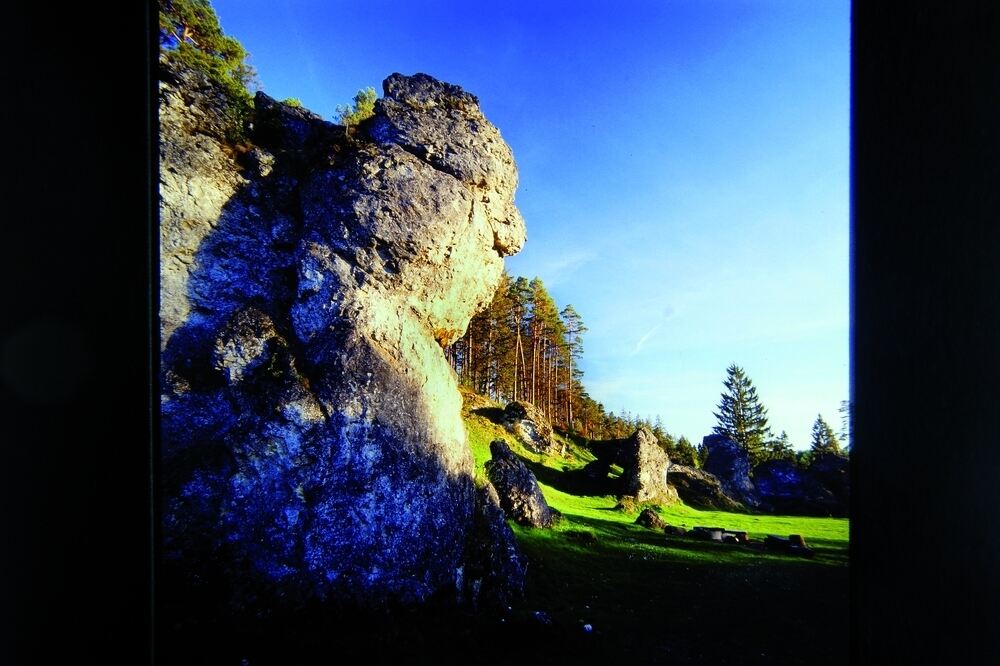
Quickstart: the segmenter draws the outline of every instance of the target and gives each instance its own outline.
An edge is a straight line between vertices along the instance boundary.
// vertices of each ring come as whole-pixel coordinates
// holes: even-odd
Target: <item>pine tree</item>
[[[673,462],[691,467],[697,466],[698,454],[696,449],[686,437],[681,436],[676,445],[675,450],[676,459]]]
[[[737,443],[748,453],[752,467],[765,459],[764,444],[770,434],[767,419],[767,410],[760,402],[752,382],[742,369],[733,363],[727,370],[727,377],[724,383],[726,390],[722,395],[718,412],[714,413],[720,424],[713,428],[714,432],[730,439]]]
[[[790,442],[787,432],[782,431],[778,438],[769,440],[766,444],[765,450],[766,460],[786,460],[794,463],[796,458],[794,449]]]
[[[841,453],[840,443],[834,431],[819,414],[812,428],[812,435],[811,450],[816,453]]]

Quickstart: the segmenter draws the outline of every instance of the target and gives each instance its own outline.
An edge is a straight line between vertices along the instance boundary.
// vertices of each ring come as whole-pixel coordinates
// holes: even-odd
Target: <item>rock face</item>
[[[716,477],[727,496],[749,507],[755,507],[759,503],[753,483],[750,478],[750,463],[746,452],[735,442],[721,435],[715,434],[703,437],[703,444],[709,452],[702,469]]]
[[[760,498],[762,507],[776,512],[800,515],[820,515],[847,516],[849,508],[849,458],[835,454],[818,454],[806,470],[788,461],[768,461],[757,466],[754,470],[754,483]]]
[[[521,460],[517,458],[503,440],[493,440],[490,445],[492,459],[486,462],[485,467],[487,475],[498,492],[500,504],[507,516],[520,524],[535,527],[551,527],[555,522],[557,514],[548,506],[533,474]]]
[[[526,566],[518,550],[516,539],[507,522],[496,489],[488,482],[485,486],[476,489],[473,530],[470,536],[464,574],[465,578],[466,597],[475,605],[502,609],[523,598]]]
[[[616,459],[623,469],[622,480],[622,494],[635,497],[638,502],[658,500],[669,502],[677,502],[677,491],[667,486],[667,471],[670,464],[667,454],[659,445],[655,436],[643,426],[622,443]]]
[[[719,481],[715,476],[698,469],[681,465],[671,464],[667,475],[669,484],[676,489],[677,494],[684,503],[693,507],[708,509],[716,509],[730,511],[739,511],[744,509],[743,505],[729,497],[725,494]]]
[[[462,335],[471,317],[488,303],[500,278],[503,257],[518,251],[525,239],[523,222],[512,200],[518,177],[509,147],[482,114],[475,96],[424,75],[388,77],[373,118],[359,126],[354,137],[306,110],[287,107],[258,92],[250,147],[225,143],[225,99],[201,76],[161,64],[160,101],[161,470],[163,557],[184,583],[197,587],[210,579],[233,591],[229,603],[237,607],[335,597],[374,605],[389,600],[418,601],[462,586],[476,508],[472,461],[460,415],[461,399],[441,347]]]
[[[667,472],[670,462],[666,453],[659,445],[654,435],[644,426],[625,439],[592,441],[590,447],[596,458],[576,474],[581,480],[581,487],[591,494],[611,494],[631,498],[636,502],[654,502],[669,504],[678,502],[679,498],[675,489],[667,483]],[[608,477],[612,465],[619,465],[623,471],[618,479]]]
[[[530,403],[521,401],[515,401],[508,404],[503,413],[502,422],[505,428],[519,439],[530,450],[540,453],[553,451],[553,447],[551,426],[543,413]]]

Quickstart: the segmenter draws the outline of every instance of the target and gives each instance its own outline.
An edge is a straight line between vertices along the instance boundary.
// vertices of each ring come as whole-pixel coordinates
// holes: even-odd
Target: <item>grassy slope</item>
[[[633,524],[636,515],[614,511],[615,497],[575,496],[557,488],[561,471],[582,467],[593,455],[568,441],[566,459],[531,453],[482,413],[495,417],[488,407],[480,413],[465,411],[466,423],[478,477],[482,478],[491,439],[502,438],[533,468],[548,503],[563,513],[565,520],[553,530],[536,530],[512,525],[529,563],[527,594],[528,607],[545,610],[566,633],[566,655],[596,661],[607,659],[653,663],[676,659],[725,663],[847,663],[848,579],[847,555],[849,522],[845,519],[754,515],[698,510],[679,504],[659,511],[667,523],[684,526],[709,525],[747,531],[752,539],[768,535],[802,534],[817,553],[812,561],[724,544],[671,537]],[[587,531],[597,539],[586,546],[578,536]],[[593,634],[583,633],[584,622],[594,626]]]

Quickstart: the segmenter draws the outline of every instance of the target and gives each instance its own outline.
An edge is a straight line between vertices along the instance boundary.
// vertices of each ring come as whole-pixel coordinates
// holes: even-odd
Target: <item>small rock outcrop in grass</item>
[[[508,517],[523,525],[535,527],[550,527],[554,525],[559,514],[549,507],[539,487],[534,475],[521,460],[516,457],[504,441],[498,439],[490,443],[492,459],[485,463],[486,474],[496,489],[499,497],[500,505]]]
[[[662,530],[666,527],[666,523],[662,519],[656,511],[650,508],[645,508],[639,515],[635,521],[635,523],[644,527],[652,529]]]
[[[506,406],[502,419],[502,425],[519,439],[528,449],[537,453],[551,453],[554,449],[552,435],[552,428],[548,420],[540,410],[530,403],[522,401],[513,401]]]

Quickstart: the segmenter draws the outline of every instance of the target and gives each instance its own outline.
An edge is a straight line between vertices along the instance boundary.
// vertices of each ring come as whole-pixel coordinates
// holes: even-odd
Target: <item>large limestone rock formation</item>
[[[553,452],[552,428],[544,414],[531,403],[523,401],[511,401],[504,410],[502,420],[504,427],[513,434],[530,450],[540,453]]]
[[[747,453],[735,442],[721,435],[713,434],[703,437],[703,446],[707,448],[708,454],[702,469],[716,477],[727,496],[749,507],[756,507],[759,502],[750,474],[750,465]]]
[[[416,601],[469,584],[468,567],[486,566],[467,544],[476,516],[471,456],[460,416],[460,395],[441,348],[462,335],[471,317],[488,303],[500,278],[503,257],[518,251],[525,239],[523,222],[512,200],[518,177],[509,147],[482,114],[475,96],[424,75],[388,77],[374,117],[357,128],[354,136],[304,110],[287,107],[259,93],[250,144],[232,147],[225,139],[225,101],[201,76],[162,65],[160,89],[162,521],[164,566],[184,585],[232,589],[232,604],[249,607],[331,598],[377,603],[389,600]],[[484,507],[480,519],[496,518]]]
[[[487,475],[497,491],[500,503],[506,515],[520,524],[535,527],[550,527],[555,524],[558,514],[548,506],[534,475],[521,460],[517,458],[503,440],[495,440],[490,443],[491,459],[484,464]]]

